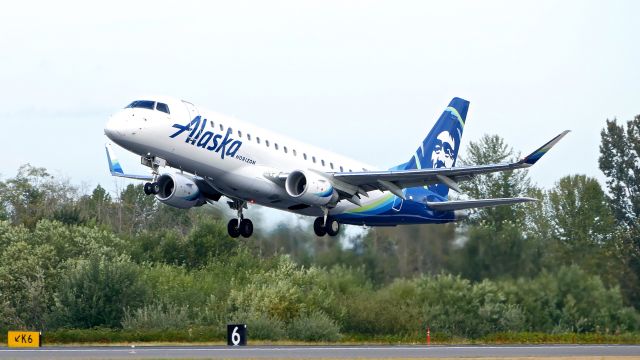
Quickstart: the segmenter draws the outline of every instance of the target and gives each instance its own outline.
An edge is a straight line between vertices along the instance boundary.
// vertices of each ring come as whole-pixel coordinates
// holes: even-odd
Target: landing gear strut
[[[157,195],[160,191],[160,186],[157,181],[159,174],[159,170],[160,166],[165,166],[167,162],[163,159],[151,156],[151,154],[147,154],[147,156],[143,156],[141,159],[142,164],[151,168],[153,176],[153,181],[145,183],[143,188],[145,195]]]
[[[229,236],[233,238],[237,238],[240,236],[247,238],[251,236],[253,232],[253,224],[251,220],[243,217],[243,209],[247,207],[246,202],[238,200],[234,200],[233,202],[229,202],[229,206],[233,209],[236,209],[238,214],[237,218],[231,219],[228,223],[227,229]]]
[[[321,237],[325,235],[335,236],[339,233],[340,229],[340,223],[336,220],[328,217],[325,223],[325,217],[317,217],[314,222],[314,231],[317,236]]]

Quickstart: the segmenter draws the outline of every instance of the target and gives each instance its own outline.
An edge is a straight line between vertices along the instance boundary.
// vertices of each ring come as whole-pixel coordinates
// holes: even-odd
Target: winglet
[[[107,158],[111,175],[116,176],[123,176],[124,174],[123,170],[118,160],[115,155],[115,153],[112,148],[110,144],[106,144],[105,147],[107,155]]]
[[[523,159],[518,162],[527,166],[530,166],[534,164],[550,149],[557,143],[566,135],[570,132],[570,130],[566,130],[561,133],[545,144],[527,156]]]
[[[109,168],[109,170],[112,176],[121,177],[139,180],[151,180],[154,178],[149,175],[139,175],[125,174],[118,160],[115,155],[115,153],[112,148],[110,143],[104,145],[105,146]]]

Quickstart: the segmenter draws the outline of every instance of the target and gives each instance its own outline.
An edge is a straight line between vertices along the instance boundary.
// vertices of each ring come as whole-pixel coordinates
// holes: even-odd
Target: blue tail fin
[[[453,98],[434,126],[423,141],[421,145],[407,162],[399,167],[405,169],[439,168],[444,167],[449,168],[455,166],[461,139],[469,106],[469,102],[463,99],[457,98]],[[435,185],[428,187],[431,191],[443,198],[447,197],[449,188],[444,185]]]

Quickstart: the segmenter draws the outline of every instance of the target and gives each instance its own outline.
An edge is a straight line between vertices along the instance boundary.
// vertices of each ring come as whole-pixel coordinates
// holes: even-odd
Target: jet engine
[[[196,183],[191,179],[179,174],[162,174],[157,181],[158,191],[155,197],[160,201],[171,206],[182,209],[186,209],[202,205],[206,203],[206,199],[201,193]]]
[[[337,192],[326,178],[312,172],[306,172],[301,170],[297,170],[290,173],[286,178],[285,187],[288,194],[292,197],[296,198],[301,202],[308,205],[319,206],[335,205],[339,199]]]

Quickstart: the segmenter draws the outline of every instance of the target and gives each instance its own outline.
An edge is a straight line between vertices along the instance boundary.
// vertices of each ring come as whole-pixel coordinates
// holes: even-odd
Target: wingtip
[[[124,174],[123,170],[121,166],[114,153],[110,143],[105,143],[105,147],[108,163],[110,173],[114,176],[118,176]]]
[[[526,166],[530,166],[534,164],[541,158],[545,155],[547,151],[557,144],[562,138],[568,134],[572,130],[565,130],[559,134],[539,148],[530,154],[519,162],[526,165]]]

